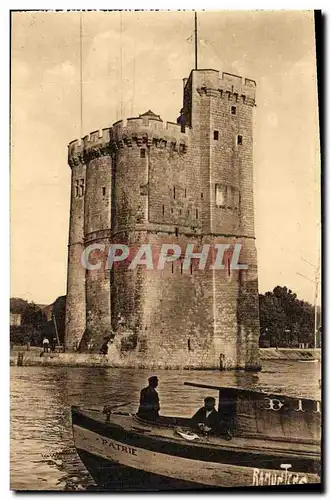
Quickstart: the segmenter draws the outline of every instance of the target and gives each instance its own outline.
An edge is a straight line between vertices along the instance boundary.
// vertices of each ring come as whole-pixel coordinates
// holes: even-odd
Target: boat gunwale
[[[306,401],[317,402],[321,403],[321,399],[310,398],[303,396],[295,396],[289,395],[282,393],[276,393],[267,391],[262,389],[260,390],[230,386],[216,386],[208,384],[197,383],[193,382],[184,382],[183,385],[191,387],[202,388],[214,390],[219,392],[228,390],[236,392],[249,393],[249,394],[254,393],[264,395],[270,397],[282,397],[294,400],[299,400]]]

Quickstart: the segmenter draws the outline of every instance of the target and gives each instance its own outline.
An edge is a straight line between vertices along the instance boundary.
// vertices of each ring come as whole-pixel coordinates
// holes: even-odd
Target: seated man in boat
[[[197,411],[192,418],[193,426],[204,432],[209,433],[218,433],[220,425],[220,416],[217,410],[215,409],[216,401],[214,397],[206,397],[204,400],[204,406]]]
[[[202,432],[206,434],[220,435],[229,440],[233,437],[229,430],[225,428],[222,424],[221,417],[220,413],[215,409],[216,401],[214,397],[206,397],[204,400],[204,407],[200,408],[195,414],[192,418],[192,422],[194,427]]]
[[[141,390],[140,397],[140,403],[138,411],[138,417],[149,420],[156,420],[159,416],[160,405],[159,404],[159,397],[156,388],[158,385],[158,378],[155,376],[151,376],[148,380],[149,385]]]

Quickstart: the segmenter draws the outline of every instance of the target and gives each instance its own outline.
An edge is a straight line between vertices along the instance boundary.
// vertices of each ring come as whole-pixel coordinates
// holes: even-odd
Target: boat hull
[[[116,491],[154,491],[204,489],[213,489],[223,487],[297,485],[319,482],[319,477],[306,471],[310,464],[303,462],[303,472],[299,472],[300,466],[296,465],[290,470],[281,469],[281,463],[293,463],[288,458],[267,456],[262,454],[236,453],[219,450],[215,453],[204,454],[204,450],[187,442],[177,443],[153,439],[149,436],[133,434],[117,425],[102,423],[87,417],[73,409],[73,430],[76,449],[82,461],[98,486],[104,489]]]
[[[108,491],[158,491],[204,489],[206,485],[180,479],[171,478],[163,475],[148,472],[135,468],[122,465],[118,463],[91,453],[81,450],[77,450],[81,460],[89,472],[100,489]]]

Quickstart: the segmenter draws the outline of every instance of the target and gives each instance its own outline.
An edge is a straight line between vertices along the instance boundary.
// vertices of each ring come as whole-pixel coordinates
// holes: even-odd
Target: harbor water
[[[11,367],[11,490],[80,491],[93,489],[93,481],[77,456],[73,443],[70,416],[70,405],[83,405],[87,408],[101,408],[106,404],[129,403],[123,410],[136,411],[141,388],[145,386],[148,378],[152,373],[147,370],[140,370],[112,368],[28,367]],[[158,371],[161,414],[190,416],[200,407],[207,390],[184,386],[185,381],[255,389],[298,397],[321,399],[319,381],[321,377],[320,363],[304,363],[289,361],[265,361],[261,373],[202,371]],[[207,391],[208,395],[216,395],[211,391]]]

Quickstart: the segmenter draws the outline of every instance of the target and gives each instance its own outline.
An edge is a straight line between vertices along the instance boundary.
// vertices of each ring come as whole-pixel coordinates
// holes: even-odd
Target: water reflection
[[[136,411],[141,388],[145,386],[151,371],[144,370],[89,368],[38,367],[11,367],[11,488],[19,490],[62,490],[70,491],[85,490],[92,487],[93,482],[77,456],[73,444],[70,417],[70,406],[74,404],[92,408],[102,407],[104,404],[128,402],[127,411]],[[267,362],[260,374],[239,371],[227,372],[199,371],[161,371],[157,373],[159,380],[158,390],[160,397],[162,414],[190,416],[200,407],[207,390],[183,386],[184,381],[218,385],[263,389],[272,392],[321,399],[318,381],[321,377],[320,372],[320,364],[303,364],[290,362]],[[212,391],[208,391],[208,395],[218,395]]]

